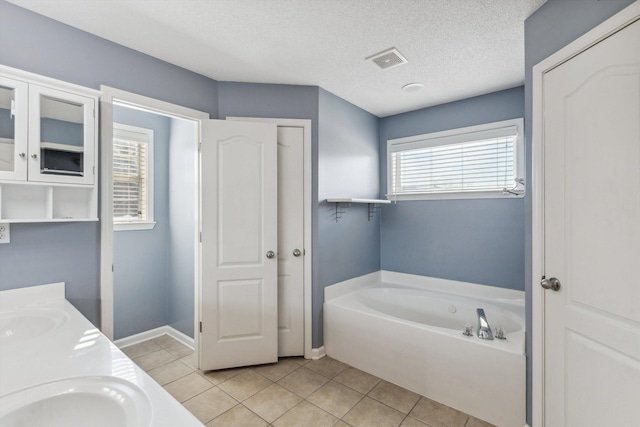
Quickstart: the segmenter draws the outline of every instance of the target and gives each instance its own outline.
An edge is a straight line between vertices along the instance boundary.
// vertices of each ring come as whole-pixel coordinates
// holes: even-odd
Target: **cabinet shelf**
[[[50,185],[45,183],[35,184],[14,183],[0,182],[0,222],[5,223],[61,222],[82,221],[97,221],[97,190],[95,186]]]
[[[380,209],[380,204],[390,204],[391,201],[384,199],[375,199],[353,198],[326,198],[326,203],[335,203],[335,211],[336,223],[353,203],[358,204],[368,204],[368,221],[370,221],[375,214],[376,210]]]

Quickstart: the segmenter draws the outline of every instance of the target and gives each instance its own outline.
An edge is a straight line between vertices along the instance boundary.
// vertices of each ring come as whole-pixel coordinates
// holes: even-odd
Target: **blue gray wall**
[[[176,329],[189,336],[194,337],[195,254],[194,239],[196,227],[197,174],[196,159],[197,127],[195,122],[179,119],[171,119],[170,147],[169,152],[169,211],[168,280],[168,324]]]
[[[326,203],[325,199],[333,197],[378,198],[379,191],[378,118],[371,114],[320,88],[319,95],[319,113],[318,128],[319,136],[318,159],[318,211],[317,262],[313,265],[317,276],[313,289],[313,348],[323,345],[322,304],[324,300],[324,288],[329,285],[376,271],[380,269],[379,255],[380,251],[380,215],[375,215],[369,222],[366,204],[353,204],[336,223],[335,205]]]
[[[81,31],[0,0],[0,64],[97,89],[103,84],[207,112],[216,117],[218,113],[216,81]],[[93,324],[99,324],[100,299],[99,280],[99,254],[100,248],[99,225],[95,223],[68,223],[64,224],[12,224],[12,243],[0,246],[0,290],[56,281],[66,281],[68,298]]]
[[[530,129],[532,124],[532,72],[533,66],[584,34],[635,1],[633,0],[549,0],[525,21],[525,126],[527,137],[527,182],[531,181],[531,148],[532,142]],[[532,331],[531,304],[532,276],[532,195],[528,191],[525,201],[525,280],[527,324],[527,331]],[[531,409],[532,360],[529,355],[527,365],[527,421],[530,426],[532,422]],[[531,339],[531,333],[527,333],[526,352],[530,355],[532,346]]]
[[[498,199],[405,201],[383,206],[381,230],[381,268],[387,270],[450,279],[520,290],[524,290],[524,202],[522,198]],[[524,91],[523,86],[511,89],[380,119],[380,195],[385,196],[387,184],[387,140],[516,118],[524,117]]]
[[[153,167],[154,171],[153,188],[154,212],[155,227],[149,230],[121,231],[114,231],[114,339],[119,339],[168,324],[169,206],[169,154],[171,127],[171,118],[120,106],[113,106],[113,122],[153,130]]]

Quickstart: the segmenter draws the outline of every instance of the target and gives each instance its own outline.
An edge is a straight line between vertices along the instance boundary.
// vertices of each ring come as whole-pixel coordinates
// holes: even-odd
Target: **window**
[[[524,197],[524,150],[523,119],[516,119],[459,129],[392,140],[388,140],[388,199],[395,200],[448,199],[507,197]]]
[[[153,130],[114,123],[113,132],[113,208],[114,230],[139,230],[152,229],[155,225],[153,214]]]

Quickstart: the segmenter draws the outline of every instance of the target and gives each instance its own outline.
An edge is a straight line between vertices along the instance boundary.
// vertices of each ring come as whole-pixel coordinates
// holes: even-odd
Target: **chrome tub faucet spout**
[[[478,307],[477,312],[478,322],[477,335],[480,339],[493,340],[494,338],[492,331],[490,327],[483,309]]]

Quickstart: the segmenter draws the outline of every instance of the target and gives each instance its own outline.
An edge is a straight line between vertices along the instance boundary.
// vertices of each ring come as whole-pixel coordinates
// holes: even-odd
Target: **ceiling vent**
[[[383,70],[391,68],[404,64],[408,62],[397,49],[392,48],[369,57],[365,60],[370,60],[377,65]]]

